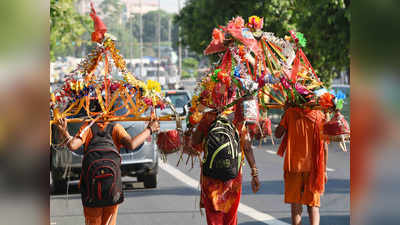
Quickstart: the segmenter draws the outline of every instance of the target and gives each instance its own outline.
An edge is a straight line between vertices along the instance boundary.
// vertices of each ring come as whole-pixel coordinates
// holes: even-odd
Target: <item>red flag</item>
[[[97,15],[92,2],[90,3],[91,7],[91,10],[90,15],[94,23],[94,32],[92,32],[92,41],[95,42],[101,43],[104,38],[104,33],[107,32],[107,29],[105,25],[102,21]]]

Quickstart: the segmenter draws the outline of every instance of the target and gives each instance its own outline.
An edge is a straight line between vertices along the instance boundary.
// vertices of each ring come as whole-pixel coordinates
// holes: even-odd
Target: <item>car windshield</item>
[[[166,93],[165,97],[169,97],[173,105],[178,108],[183,108],[189,101],[190,100],[188,94],[183,92],[179,93],[178,92],[174,93]]]

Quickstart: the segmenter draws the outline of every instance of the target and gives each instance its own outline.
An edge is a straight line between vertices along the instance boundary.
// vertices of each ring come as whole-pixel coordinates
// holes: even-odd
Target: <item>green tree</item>
[[[51,61],[55,61],[57,56],[74,55],[76,48],[91,40],[81,38],[85,32],[88,33],[87,28],[89,26],[92,30],[91,18],[87,15],[82,16],[78,13],[75,8],[75,0],[50,0],[50,57]]]
[[[236,16],[242,16],[246,21],[249,16],[256,15],[264,18],[264,26],[263,30],[273,32],[278,36],[282,37],[288,34],[288,30],[294,29],[303,33],[307,39],[308,43],[304,50],[309,58],[311,63],[323,81],[328,82],[341,71],[349,69],[349,54],[350,20],[349,1],[337,0],[304,1],[304,0],[295,1],[285,0],[267,0],[263,1],[255,0],[244,1],[232,0],[225,0],[222,5],[221,2],[212,0],[188,0],[184,7],[174,19],[175,24],[181,26],[181,32],[182,44],[189,46],[192,51],[201,54],[211,40],[211,34],[213,29],[219,25],[224,25],[232,18]]]
[[[186,57],[188,58],[183,59],[182,64],[182,78],[196,77],[197,75],[197,70],[199,62],[194,58],[190,57]]]
[[[106,25],[108,30],[107,32],[111,34],[117,38],[116,46],[124,57],[129,57],[134,56],[133,52],[137,42],[137,40],[133,34],[132,27],[128,20],[134,15],[129,15],[126,13],[127,11],[125,4],[122,4],[120,0],[105,0],[99,5],[102,12],[101,17]]]

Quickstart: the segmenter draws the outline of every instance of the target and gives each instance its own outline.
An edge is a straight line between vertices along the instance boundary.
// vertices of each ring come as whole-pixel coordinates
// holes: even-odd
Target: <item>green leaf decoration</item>
[[[214,73],[211,77],[212,80],[217,83],[219,81],[218,78],[218,73],[222,70],[220,69],[216,69],[214,72]]]
[[[343,101],[343,99],[339,99],[336,103],[336,108],[340,110],[343,108],[344,99]]]
[[[297,31],[296,36],[298,40],[299,45],[302,47],[306,47],[307,40],[306,39],[304,36],[304,34],[300,32],[298,32]]]

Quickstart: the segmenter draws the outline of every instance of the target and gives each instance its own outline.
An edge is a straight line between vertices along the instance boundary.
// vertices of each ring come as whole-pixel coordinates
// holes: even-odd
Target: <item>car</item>
[[[158,158],[158,150],[154,138],[148,138],[143,144],[134,150],[130,150],[123,148],[120,149],[121,159],[121,176],[136,177],[138,182],[143,182],[145,188],[157,188]],[[70,181],[79,180],[80,176],[83,156],[83,147],[75,151],[70,151],[66,149],[57,149],[56,145],[52,144],[51,148],[50,165],[53,188],[54,192],[65,192],[67,185],[66,169],[70,166]],[[132,138],[142,132],[146,125],[146,123],[142,121],[124,121],[120,123]],[[71,135],[75,135],[78,131],[82,123],[68,123],[68,130]],[[52,130],[52,143],[60,143],[60,137],[58,134],[57,126],[53,125]],[[122,115],[125,113],[126,109],[124,108],[116,113]],[[85,114],[83,109],[77,116],[80,117]]]
[[[172,103],[175,107],[178,113],[183,114],[181,115],[186,114],[185,110],[187,110],[185,106],[186,106],[190,103],[191,97],[191,93],[187,90],[164,90],[163,92],[166,98],[169,98]],[[171,114],[172,112],[173,111],[169,111],[169,107],[161,112],[163,114]]]
[[[169,98],[172,103],[175,107],[178,114],[179,113],[181,117],[182,116],[187,116],[189,106],[191,98],[191,94],[189,91],[185,90],[164,90],[163,92],[166,98]],[[160,123],[160,130],[163,131],[167,130],[176,129],[176,121],[164,121]],[[157,114],[162,116],[163,115],[168,115],[173,114],[172,110],[168,107],[166,107],[166,108],[162,110],[158,108],[157,109]],[[182,126],[183,130],[184,129],[186,128],[186,124],[185,120],[181,120]]]

